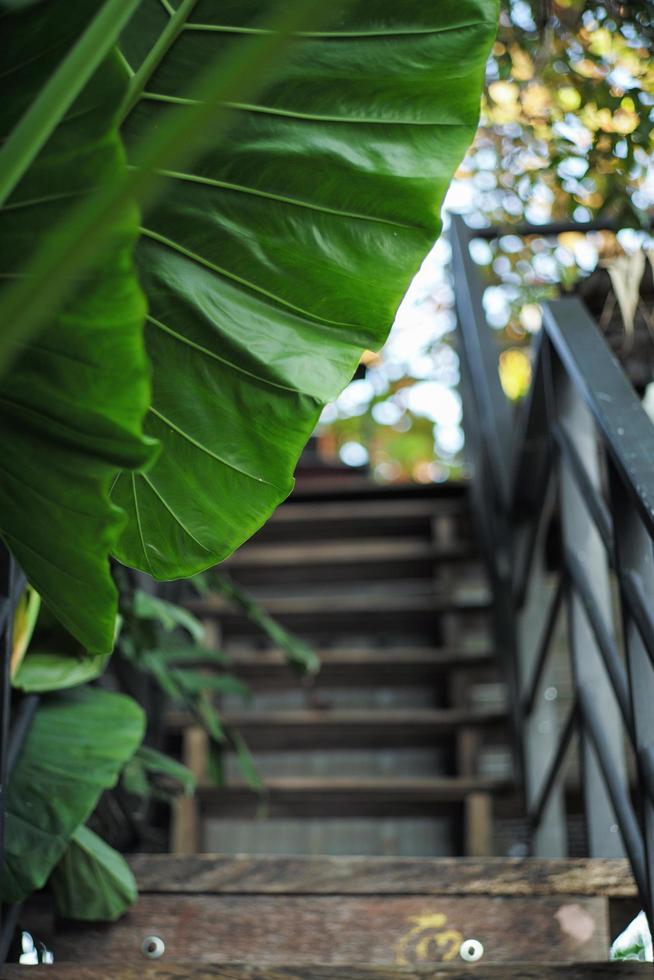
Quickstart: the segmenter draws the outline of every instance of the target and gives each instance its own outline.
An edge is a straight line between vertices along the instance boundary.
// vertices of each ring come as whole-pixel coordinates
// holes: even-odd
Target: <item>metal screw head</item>
[[[475,939],[465,939],[460,947],[459,954],[464,961],[473,962],[480,960],[484,952],[484,948],[482,943]]]
[[[151,959],[156,959],[162,957],[165,951],[165,945],[162,939],[156,935],[146,936],[141,945],[141,951],[144,956]]]

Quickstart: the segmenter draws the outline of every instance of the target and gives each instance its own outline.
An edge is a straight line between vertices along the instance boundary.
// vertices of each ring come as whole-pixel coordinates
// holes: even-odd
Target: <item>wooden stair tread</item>
[[[464,777],[386,777],[367,777],[335,778],[299,777],[267,778],[265,782],[266,790],[272,793],[297,793],[348,794],[354,796],[364,796],[368,794],[396,794],[411,797],[421,797],[427,795],[434,799],[458,799],[469,792],[492,792],[504,789],[511,785],[509,781],[480,776]],[[237,783],[219,787],[201,785],[197,790],[202,793],[216,793],[253,792],[246,784]]]
[[[420,817],[435,818],[442,814],[444,807],[449,814],[453,807],[460,807],[472,793],[499,794],[513,788],[510,781],[482,777],[378,778],[338,778],[286,777],[264,779],[266,793],[262,796],[243,783],[231,783],[221,787],[201,785],[197,791],[203,814],[219,820],[236,816],[256,818],[263,803],[267,817],[302,818],[310,817],[323,819],[358,817],[383,818]]]
[[[307,523],[318,520],[346,520],[354,524],[359,519],[400,521],[406,518],[430,518],[436,515],[465,513],[468,509],[465,500],[453,498],[410,500],[399,499],[379,500],[363,500],[303,502],[299,503],[290,502],[285,506],[280,506],[269,519],[276,524]]]
[[[637,892],[627,859],[578,858],[574,859],[509,858],[486,858],[318,857],[224,856],[213,854],[173,855],[167,854],[134,854],[126,856],[141,892],[202,894],[391,895],[494,896],[513,897],[536,896],[606,896],[616,898],[636,898]]]
[[[255,711],[230,711],[225,714],[225,721],[233,726],[255,728],[286,727],[305,728],[319,725],[333,727],[344,725],[377,727],[382,724],[391,727],[413,726],[426,729],[443,727],[448,731],[460,725],[469,725],[491,723],[505,719],[506,713],[503,709],[491,708],[468,709],[464,708],[428,708],[412,707],[399,709],[365,709],[351,708],[323,709],[317,708],[268,711],[259,709]]]
[[[289,748],[311,749],[333,747],[346,747],[420,745],[427,746],[460,729],[478,726],[498,726],[506,722],[506,711],[500,707],[473,709],[334,709],[324,710],[316,709],[237,711],[228,711],[223,714],[225,723],[241,733],[252,750],[276,751]],[[195,723],[191,715],[185,712],[170,712],[166,718],[168,729],[177,730],[187,728]]]
[[[432,591],[416,594],[400,592],[396,593],[389,589],[385,591],[377,590],[367,593],[363,592],[330,594],[324,590],[322,594],[257,597],[265,604],[266,610],[273,616],[280,617],[292,615],[316,615],[366,612],[373,614],[379,612],[391,612],[404,613],[419,612],[423,613],[470,610],[487,611],[490,606],[490,598],[440,595]],[[232,602],[220,595],[212,595],[207,598],[191,600],[186,604],[188,609],[199,617],[219,616],[224,619],[243,618],[244,613],[234,608]]]
[[[452,648],[400,647],[324,649],[318,648],[316,652],[321,662],[321,669],[310,681],[311,686],[342,686],[419,684],[452,669],[487,667],[494,663],[492,655],[488,650],[476,651]],[[229,669],[255,687],[276,686],[297,687],[299,683],[297,672],[287,664],[283,650],[229,650]]]
[[[296,501],[310,498],[316,502],[345,498],[356,499],[398,499],[465,500],[468,492],[468,482],[464,480],[449,480],[444,483],[427,485],[414,483],[381,483],[373,481],[369,476],[356,475],[349,471],[347,482],[332,481],[325,489],[321,486],[324,476],[307,480],[299,470],[296,474],[298,478],[292,495],[284,504],[293,506]]]
[[[140,948],[146,935],[159,935],[165,944],[165,956],[154,964],[157,976],[183,977],[189,958],[204,969],[234,980],[277,980],[384,977],[403,976],[478,978],[508,978],[517,962],[522,980],[548,978],[547,969],[562,969],[569,980],[580,975],[571,972],[583,964],[583,977],[594,974],[586,963],[597,963],[595,976],[609,977],[607,895],[634,897],[634,884],[626,861],[582,860],[276,857],[159,854],[128,856],[141,897],[129,914],[113,924],[58,923],[55,949],[59,964],[80,963],[104,977],[133,965],[142,977],[147,966]],[[51,907],[41,902],[25,915],[24,927],[48,943],[48,921],[53,928]],[[475,965],[437,962],[458,957],[460,944],[474,937],[484,943],[484,957]],[[408,966],[397,974],[397,962]]]
[[[192,980],[484,980],[595,980],[636,980],[651,975],[651,964],[634,962],[544,963],[512,963],[467,965],[459,961],[427,966],[402,967],[398,966],[263,966],[225,963],[221,964],[199,963],[195,960],[177,960],[171,963],[164,961],[127,966],[114,963],[102,967],[102,977],[108,980],[150,980],[155,977],[164,980],[181,980],[188,977]],[[9,965],[2,971],[6,980],[23,980],[33,975],[35,970],[54,980],[98,980],[98,964],[84,965],[74,962],[57,962],[43,967]]]
[[[225,565],[231,569],[253,566],[271,566],[290,563],[296,565],[342,563],[361,563],[372,560],[386,561],[390,562],[405,559],[450,560],[477,557],[473,549],[460,544],[447,547],[437,546],[424,538],[398,538],[392,539],[353,539],[292,544],[270,543],[246,544],[227,560]]]
[[[415,532],[429,535],[434,518],[446,517],[459,521],[469,513],[468,501],[463,496],[443,497],[423,497],[415,498],[387,498],[319,499],[311,501],[288,501],[277,510],[255,536],[256,543],[270,540],[320,538],[337,534],[362,536],[381,535],[386,537],[401,536]],[[465,525],[460,530],[468,529]]]

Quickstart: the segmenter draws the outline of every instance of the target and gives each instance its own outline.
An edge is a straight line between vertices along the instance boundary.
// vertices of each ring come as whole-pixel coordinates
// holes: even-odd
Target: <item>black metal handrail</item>
[[[583,302],[574,296],[543,304],[543,330],[536,346],[530,395],[513,415],[500,387],[497,348],[483,313],[482,284],[468,248],[472,237],[497,238],[509,229],[469,230],[461,218],[454,216],[450,231],[462,372],[467,454],[472,470],[472,494],[495,595],[498,643],[512,655],[505,659],[533,853],[540,856],[564,856],[566,849],[566,797],[561,775],[575,733],[578,737],[589,855],[628,857],[650,926],[654,921],[654,426]],[[555,704],[556,690],[545,680],[564,607],[567,613],[567,652],[571,662],[573,705],[561,724]],[[510,228],[511,234],[557,235],[570,225]],[[632,757],[635,779],[630,786],[628,758]],[[597,221],[587,231],[609,227]]]

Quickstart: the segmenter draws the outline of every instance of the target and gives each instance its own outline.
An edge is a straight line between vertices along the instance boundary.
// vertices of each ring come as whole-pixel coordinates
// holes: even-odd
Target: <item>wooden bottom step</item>
[[[55,951],[58,962],[82,964],[104,978],[116,971],[134,969],[146,975],[142,946],[146,937],[158,935],[165,945],[164,957],[156,962],[157,976],[186,976],[184,964],[193,961],[214,976],[235,979],[361,977],[392,977],[395,967],[407,967],[409,976],[494,977],[540,978],[557,975],[575,977],[573,964],[583,963],[584,977],[593,976],[586,963],[597,963],[595,976],[611,977],[607,961],[609,948],[608,896],[635,894],[625,861],[587,861],[319,858],[221,857],[213,855],[173,856],[167,854],[130,857],[141,895],[130,913],[114,924],[55,923],[46,898],[31,902],[20,923]],[[462,944],[475,938],[484,945],[484,955],[476,964],[464,965],[459,958]]]

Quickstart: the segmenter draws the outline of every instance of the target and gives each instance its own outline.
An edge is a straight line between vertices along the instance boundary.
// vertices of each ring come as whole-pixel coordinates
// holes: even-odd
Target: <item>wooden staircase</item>
[[[505,816],[520,807],[506,745],[505,703],[491,640],[488,591],[475,550],[465,491],[457,486],[386,491],[355,480],[326,492],[301,489],[227,565],[233,578],[259,598],[281,622],[314,644],[323,667],[311,684],[303,683],[242,613],[216,594],[191,605],[208,625],[216,645],[230,654],[234,671],[254,689],[250,705],[225,697],[220,708],[248,742],[267,790],[263,796],[247,788],[234,758],[225,760],[226,785],[218,787],[207,778],[207,735],[181,712],[167,717],[171,738],[181,740],[184,758],[200,779],[196,797],[179,800],[172,835],[174,854],[131,856],[141,896],[132,911],[115,924],[54,923],[47,901],[31,901],[22,923],[56,952],[56,964],[46,968],[51,979],[286,980],[627,980],[651,974],[651,964],[607,962],[610,941],[640,908],[627,861],[506,858],[511,836],[497,834]],[[7,967],[6,980],[22,977],[26,968]]]
[[[269,524],[225,565],[233,579],[247,590],[284,626],[313,643],[323,667],[311,684],[302,684],[247,616],[219,594],[190,603],[192,610],[206,622],[216,644],[230,655],[235,673],[250,684],[255,695],[247,708],[232,697],[222,700],[227,721],[246,739],[267,787],[264,798],[246,788],[233,761],[226,761],[227,786],[211,786],[206,779],[202,734],[183,713],[169,716],[170,728],[182,732],[186,757],[201,780],[195,802],[183,802],[174,834],[175,850],[229,853],[404,855],[493,854],[492,799],[512,786],[505,739],[505,707],[489,640],[489,594],[472,540],[471,521],[464,490],[455,486],[395,490],[357,481],[338,490],[299,492],[276,512]],[[500,759],[501,771],[483,771],[491,747]]]

